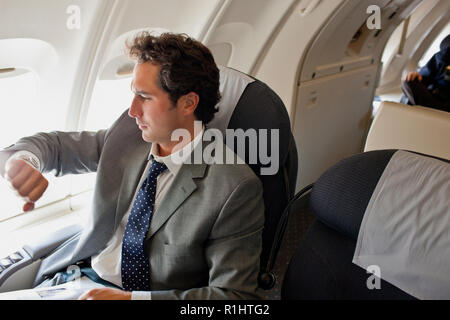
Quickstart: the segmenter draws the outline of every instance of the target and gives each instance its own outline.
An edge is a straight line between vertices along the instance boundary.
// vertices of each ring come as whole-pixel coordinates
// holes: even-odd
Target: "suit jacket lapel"
[[[157,231],[161,228],[161,227],[179,207],[197,188],[194,178],[203,178],[208,164],[184,164],[181,168],[158,207],[154,213],[147,236],[148,239]]]

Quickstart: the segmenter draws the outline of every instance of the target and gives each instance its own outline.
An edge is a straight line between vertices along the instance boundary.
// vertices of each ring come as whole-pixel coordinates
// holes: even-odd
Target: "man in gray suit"
[[[206,146],[201,142],[205,128],[196,133],[193,124],[197,119],[207,125],[216,111],[215,106],[220,99],[218,70],[210,51],[200,43],[184,35],[164,34],[158,37],[143,32],[128,46],[131,57],[137,60],[133,75],[132,90],[135,95],[131,107],[109,129],[96,132],[62,132],[42,133],[19,140],[16,144],[0,152],[0,156],[8,159],[5,176],[26,202],[23,210],[30,211],[46,189],[48,183],[41,173],[56,170],[56,176],[97,171],[97,175],[91,216],[83,231],[68,240],[42,261],[35,281],[36,285],[54,285],[65,281],[64,268],[83,260],[90,259],[93,271],[101,280],[122,289],[109,287],[91,290],[83,295],[81,299],[223,299],[258,298],[257,290],[264,212],[261,182],[246,164],[218,164],[202,159],[194,159],[197,150],[201,155]],[[184,129],[192,139],[172,141],[172,133],[177,129]],[[130,269],[123,261],[131,259],[143,261]],[[143,197],[151,203],[147,209],[138,209]],[[160,172],[149,174],[155,165],[161,168]],[[130,242],[136,242],[134,249],[130,250]],[[143,188],[149,185],[152,195]],[[143,233],[141,238],[131,233]],[[140,219],[147,214],[147,222]]]

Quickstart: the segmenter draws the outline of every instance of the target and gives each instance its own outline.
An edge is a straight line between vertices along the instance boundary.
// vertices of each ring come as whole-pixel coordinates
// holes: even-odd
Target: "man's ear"
[[[200,98],[198,94],[194,92],[189,92],[189,93],[181,97],[179,101],[184,115],[188,115],[193,114],[197,107],[199,102]]]

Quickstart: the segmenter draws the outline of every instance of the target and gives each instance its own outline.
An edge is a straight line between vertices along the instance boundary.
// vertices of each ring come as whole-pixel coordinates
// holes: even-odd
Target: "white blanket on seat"
[[[365,269],[372,265],[378,266],[381,273],[380,277],[418,299],[450,299],[450,164],[439,160],[403,151],[397,151],[392,157],[377,185],[367,207],[359,232],[353,263]]]

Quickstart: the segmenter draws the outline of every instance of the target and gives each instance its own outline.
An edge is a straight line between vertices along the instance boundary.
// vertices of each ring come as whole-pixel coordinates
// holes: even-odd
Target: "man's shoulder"
[[[232,164],[228,163],[214,163],[209,165],[208,174],[213,176],[216,175],[220,176],[225,179],[234,179],[239,181],[253,179],[260,180],[247,164],[236,163]]]
[[[249,165],[224,143],[220,143],[216,150],[220,149],[223,153],[219,155],[215,155],[209,159],[208,177],[211,179],[218,179],[222,181],[234,182],[239,184],[244,181],[249,180],[254,181],[259,184],[260,180],[254,172],[249,166]]]

